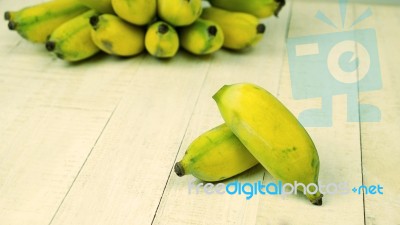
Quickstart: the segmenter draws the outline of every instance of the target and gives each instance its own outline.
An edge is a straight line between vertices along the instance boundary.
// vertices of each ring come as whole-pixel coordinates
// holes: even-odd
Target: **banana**
[[[17,11],[7,11],[4,15],[5,19],[9,21],[8,25],[8,29],[17,31],[23,38],[35,43],[44,43],[50,34],[59,26],[63,23],[90,9],[81,4],[76,0],[53,0],[35,5],[26,7]]]
[[[157,8],[158,16],[163,20],[174,26],[184,26],[189,25],[195,21],[200,15],[202,11],[202,0],[157,0]]]
[[[89,22],[89,18],[99,14],[94,10],[90,10],[64,23],[55,30],[50,36],[48,40],[45,45],[48,51],[52,52],[58,57],[67,61],[73,62],[82,60],[94,55],[101,50],[96,46],[92,40],[90,32],[91,32],[91,26]]]
[[[174,172],[179,176],[191,174],[200,180],[212,182],[226,179],[236,175],[258,164],[258,162],[250,153],[230,130],[226,124],[222,124],[204,133],[194,140],[189,146],[182,159],[174,165]]]
[[[136,55],[140,53],[144,50],[144,40],[145,32],[143,28],[128,23],[116,16],[112,14],[103,14],[99,16],[92,16],[90,19],[90,24],[92,25],[91,36],[93,41],[100,49],[109,54],[121,56],[131,56]]]
[[[179,38],[175,28],[163,21],[158,21],[150,26],[146,32],[145,39],[145,46],[148,52],[153,56],[160,58],[170,58],[174,56],[177,52],[179,48]]]
[[[156,16],[156,11],[157,9],[156,4],[156,0],[112,0],[112,5],[116,14],[123,19],[133,24],[138,25],[146,25],[150,23]]]
[[[194,54],[199,55],[203,55],[212,53],[218,50],[222,47],[224,40],[224,35],[222,30],[220,26],[214,22],[198,18],[193,24],[183,27],[179,30],[179,35],[181,46],[186,50]]]
[[[254,45],[260,41],[266,29],[264,24],[258,22],[258,18],[252,15],[247,13],[237,12],[233,12],[221,9],[214,7],[208,7],[203,9],[203,12],[201,16],[204,19],[210,20],[218,24],[222,28],[224,35],[224,42],[223,47],[234,50],[238,50],[245,49],[253,45]]]
[[[88,7],[97,11],[101,13],[114,13],[113,6],[112,8],[111,0],[79,0],[80,2]]]
[[[273,15],[277,16],[285,4],[285,0],[209,0],[210,4],[213,6],[232,11],[242,12],[249,13],[260,18],[265,18],[269,17]]]
[[[317,188],[320,162],[316,148],[308,133],[289,110],[271,94],[262,88],[252,84],[244,83],[223,86],[213,97],[217,104],[221,114],[226,124],[241,142],[272,176],[286,183],[303,183],[307,188],[310,184],[310,189],[306,194],[307,198],[315,205],[322,205],[322,195]],[[298,190],[303,191],[306,189],[299,185]]]

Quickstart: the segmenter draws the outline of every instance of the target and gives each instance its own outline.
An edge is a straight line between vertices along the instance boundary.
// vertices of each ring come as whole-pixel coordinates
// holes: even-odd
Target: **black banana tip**
[[[323,203],[322,199],[323,195],[321,195],[321,197],[317,199],[311,201],[312,204],[317,206],[321,206]]]
[[[275,0],[278,4],[278,6],[276,10],[275,9],[274,14],[277,18],[279,13],[286,3],[286,1],[284,0]]]
[[[217,27],[215,26],[212,26],[208,27],[208,33],[213,36],[215,36],[217,33]]]
[[[161,34],[164,34],[168,32],[169,30],[168,26],[166,24],[162,23],[163,24],[160,24],[158,28],[158,32]]]
[[[16,30],[17,26],[17,24],[15,22],[11,21],[9,21],[8,26],[9,30]]]
[[[184,168],[182,166],[180,162],[177,162],[174,167],[174,172],[180,177],[184,176],[185,174]]]
[[[96,27],[99,21],[99,17],[97,16],[93,16],[92,17],[91,16],[89,20],[90,24],[94,27],[95,25]]]
[[[8,11],[7,10],[4,14],[4,19],[6,20],[10,20],[11,18],[11,13]]]
[[[266,27],[264,24],[258,24],[256,28],[257,32],[257,34],[261,34],[265,33]]]
[[[45,46],[48,51],[54,51],[54,50],[56,46],[55,42],[51,41],[47,41],[45,45]]]

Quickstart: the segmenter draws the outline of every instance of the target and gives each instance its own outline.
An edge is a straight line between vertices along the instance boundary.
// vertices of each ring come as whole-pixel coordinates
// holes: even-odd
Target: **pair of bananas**
[[[301,183],[307,186],[311,184],[318,185],[318,179],[320,162],[314,143],[304,128],[290,111],[276,98],[266,90],[253,84],[245,83],[236,84],[223,86],[213,97],[217,104],[225,123],[210,130],[201,135],[190,144],[183,157],[174,167],[175,173],[179,176],[191,174],[201,180],[213,182],[223,180],[244,172],[259,163],[274,177],[285,183]],[[306,197],[315,205],[322,205],[322,195],[316,188],[306,193]],[[303,187],[299,185],[299,190],[304,193]]]
[[[43,3],[23,8],[17,11],[6,11],[5,16],[10,30],[15,30],[24,38],[35,43],[45,43],[46,49],[52,52],[58,57],[68,61],[79,61],[90,57],[101,51],[114,55],[127,57],[137,55],[145,50],[155,57],[164,58],[173,57],[178,51],[180,47],[194,54],[199,55],[211,54],[223,47],[236,50],[244,49],[259,42],[265,31],[265,25],[259,22],[259,18],[268,17],[275,13],[276,15],[284,4],[284,0],[210,0],[212,7],[203,7],[202,0],[62,0],[50,0]]]

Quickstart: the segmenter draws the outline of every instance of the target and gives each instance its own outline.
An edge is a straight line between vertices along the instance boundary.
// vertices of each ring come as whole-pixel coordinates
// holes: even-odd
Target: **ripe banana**
[[[7,11],[4,15],[5,19],[9,21],[8,26],[10,30],[15,30],[24,38],[35,43],[44,43],[48,37],[58,26],[72,18],[90,9],[80,3],[76,0],[54,0],[23,8],[17,11]]]
[[[121,56],[131,56],[136,55],[140,53],[144,50],[144,40],[145,32],[143,28],[128,23],[116,16],[112,14],[103,14],[99,16],[92,16],[90,19],[90,24],[92,25],[91,36],[94,43],[102,50],[109,54]]]
[[[145,39],[145,46],[148,52],[153,56],[160,58],[169,58],[174,56],[177,52],[179,48],[179,39],[178,35],[176,31],[173,27],[166,23],[162,21],[158,21],[150,26],[146,32]]]
[[[182,47],[186,50],[194,54],[199,55],[203,55],[212,53],[218,50],[222,47],[224,40],[224,35],[222,30],[220,26],[212,21],[201,19],[199,18],[192,24],[188,26],[182,27],[179,32],[180,42]]]
[[[200,15],[202,11],[202,0],[157,0],[157,8],[158,16],[163,20],[174,26],[185,26],[190,24],[194,22]]]
[[[97,11],[101,13],[114,13],[111,3],[111,0],[79,0],[80,2],[88,7]]]
[[[89,18],[99,14],[94,10],[90,10],[64,23],[55,30],[50,36],[48,40],[45,45],[48,51],[54,52],[56,56],[67,61],[73,62],[82,60],[94,55],[101,50],[93,43],[90,32],[92,28],[89,22]]]
[[[146,25],[150,23],[156,16],[156,9],[157,11],[156,2],[158,0],[111,0],[115,13],[120,17],[125,20],[133,24],[138,25]]]
[[[252,15],[247,13],[237,12],[233,12],[221,9],[214,7],[208,7],[204,8],[201,17],[205,19],[210,20],[218,24],[222,28],[224,35],[224,42],[223,47],[235,50],[239,50],[247,48],[255,44],[260,41],[266,29],[264,24],[260,23],[256,17]]]
[[[227,125],[241,142],[272,176],[286,183],[301,183],[306,186],[310,184],[318,185],[319,166],[320,164],[317,151],[311,138],[303,127],[288,109],[271,94],[260,87],[246,83],[239,83],[241,84],[226,85],[219,90],[213,97],[217,104],[223,118]],[[310,191],[306,193],[307,198],[315,205],[322,205],[322,195],[315,186],[311,186]],[[299,191],[304,191],[303,187],[299,186]]]
[[[210,4],[213,6],[232,11],[242,12],[249,13],[260,18],[265,18],[269,17],[273,15],[277,16],[285,4],[285,0],[209,0]]]
[[[250,153],[230,130],[226,124],[222,124],[206,132],[198,137],[190,144],[181,161],[177,162],[174,167],[175,173],[179,176],[191,174],[200,180],[212,182],[226,179],[236,175],[258,164],[258,162]]]

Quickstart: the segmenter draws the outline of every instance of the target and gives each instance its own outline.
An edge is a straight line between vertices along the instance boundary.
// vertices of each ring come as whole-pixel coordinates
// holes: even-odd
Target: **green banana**
[[[91,57],[101,50],[96,46],[92,40],[90,32],[91,32],[91,26],[89,22],[89,18],[93,16],[98,15],[98,12],[94,10],[90,10],[64,23],[55,30],[50,36],[48,40],[45,45],[48,51],[52,52],[58,57],[67,61],[73,62],[82,60]]]
[[[153,21],[156,16],[157,7],[156,6],[156,0],[112,0],[112,5],[116,14],[123,19],[133,24],[138,25],[146,25]]]
[[[81,3],[89,7],[90,8],[95,10],[101,13],[114,13],[113,6],[112,8],[111,0],[79,0]]]
[[[159,21],[149,26],[145,36],[145,46],[148,52],[153,56],[160,58],[169,58],[175,56],[179,48],[179,38],[175,28],[163,21]]]
[[[144,50],[144,40],[145,32],[143,28],[128,23],[116,16],[112,14],[103,14],[99,16],[92,16],[90,19],[90,24],[92,25],[91,36],[94,43],[102,50],[109,54],[121,56],[131,56],[136,55],[140,53]]]
[[[198,18],[193,24],[183,27],[179,30],[179,35],[181,46],[186,50],[194,54],[199,55],[203,55],[212,53],[218,50],[222,47],[224,40],[224,35],[222,30],[220,26],[212,21],[202,19]]]
[[[210,20],[218,24],[222,28],[224,35],[224,42],[223,47],[234,50],[238,50],[245,49],[259,42],[261,39],[266,29],[264,24],[260,23],[256,17],[252,15],[247,13],[237,12],[233,12],[221,9],[214,7],[208,7],[203,9],[203,12],[201,16],[204,19]]]
[[[189,25],[195,21],[200,15],[202,11],[202,0],[157,0],[157,8],[158,16],[163,20],[174,26],[184,26]]]
[[[226,10],[233,11],[249,13],[260,18],[265,18],[269,17],[273,15],[277,16],[285,4],[285,0],[208,0],[212,6],[218,7]]]
[[[226,85],[219,90],[213,97],[217,104],[221,114],[227,125],[241,142],[272,176],[286,183],[301,183],[308,187],[310,185],[310,190],[305,193],[308,199],[315,205],[322,205],[322,195],[314,185],[318,185],[319,166],[320,164],[318,154],[315,145],[307,132],[291,112],[277,99],[267,91],[255,85],[246,83],[240,83],[232,85]],[[303,191],[305,190],[300,184],[298,190]]]
[[[17,11],[7,11],[4,15],[5,19],[9,21],[8,25],[8,29],[17,31],[23,38],[35,43],[44,43],[50,34],[59,26],[63,23],[88,10],[88,8],[80,3],[76,0],[54,0],[23,8]]]
[[[194,140],[189,146],[182,159],[174,165],[174,172],[179,176],[191,174],[200,180],[212,182],[226,179],[236,175],[258,164],[258,162],[250,153],[230,130],[226,124],[222,124],[204,133]]]

